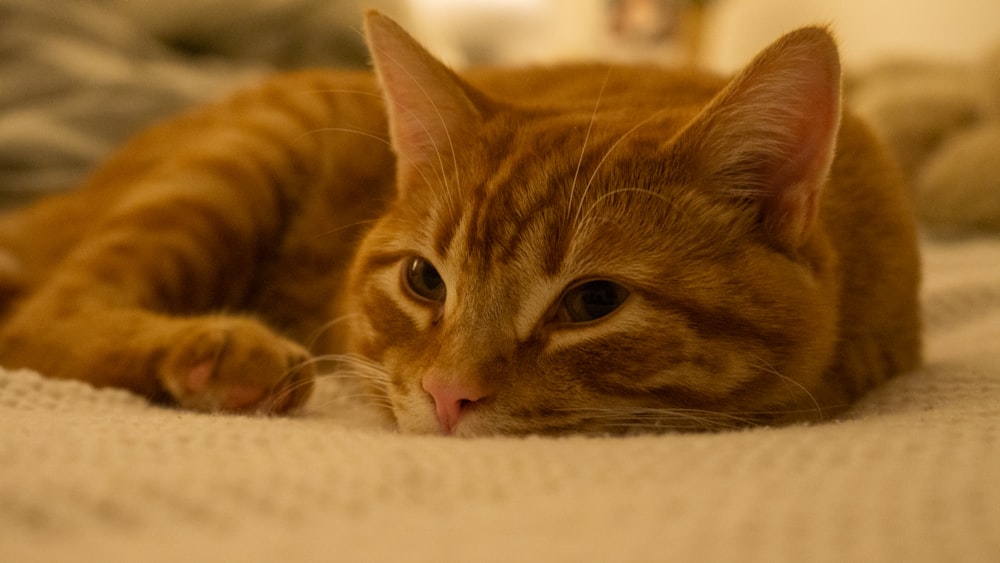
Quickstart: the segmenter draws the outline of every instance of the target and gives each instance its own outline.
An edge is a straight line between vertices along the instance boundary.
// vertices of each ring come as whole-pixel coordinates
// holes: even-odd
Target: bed
[[[981,234],[947,238],[924,236],[925,366],[874,391],[841,419],[818,424],[709,433],[624,437],[498,438],[464,440],[400,435],[380,427],[338,395],[335,381],[321,380],[318,395],[302,413],[289,417],[207,415],[154,406],[123,391],[49,379],[33,372],[0,370],[0,561],[578,561],[988,561],[1000,558],[1000,236]],[[255,78],[280,62],[181,54],[103,4],[1,0],[0,45],[8,52],[0,61],[0,185],[10,204],[66,187],[135,126]]]

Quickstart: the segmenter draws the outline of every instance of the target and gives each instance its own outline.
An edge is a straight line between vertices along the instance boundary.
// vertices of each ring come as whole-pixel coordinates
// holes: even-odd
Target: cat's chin
[[[404,434],[419,435],[442,435],[447,434],[442,429],[436,418],[432,407],[428,409],[422,405],[403,405],[395,404],[392,409],[392,414],[395,419],[397,430]]]
[[[417,435],[432,435],[468,438],[489,436],[501,434],[512,435],[520,434],[516,431],[497,429],[477,413],[471,413],[449,430],[443,429],[433,411],[417,412],[408,409],[406,410],[395,410],[394,414],[398,431],[404,434]]]
[[[432,435],[465,438],[483,437],[498,434],[498,432],[490,430],[478,424],[472,419],[460,422],[449,431],[443,430],[432,414],[427,418],[415,416],[397,417],[397,428],[402,434],[417,435]]]
[[[399,431],[405,434],[424,435],[439,435],[444,434],[435,420],[423,420],[417,417],[401,417],[397,414],[397,427]]]

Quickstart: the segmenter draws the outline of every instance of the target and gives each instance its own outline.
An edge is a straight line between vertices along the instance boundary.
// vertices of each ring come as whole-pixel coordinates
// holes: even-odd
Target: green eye
[[[559,316],[563,322],[582,323],[596,320],[606,316],[619,308],[625,301],[629,295],[629,291],[621,285],[615,282],[607,280],[596,280],[583,283],[571,288],[565,293],[560,307]]]
[[[437,269],[426,260],[415,256],[403,262],[403,279],[405,287],[415,296],[423,300],[435,302],[444,302],[446,295],[446,286]]]

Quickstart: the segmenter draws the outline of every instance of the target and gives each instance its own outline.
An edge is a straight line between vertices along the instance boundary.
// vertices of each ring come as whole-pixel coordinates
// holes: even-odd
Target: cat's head
[[[807,389],[815,386],[832,354],[836,313],[834,268],[817,209],[832,160],[839,121],[839,69],[836,49],[827,32],[814,27],[790,34],[768,49],[707,104],[675,104],[667,94],[657,107],[647,102],[654,88],[635,72],[603,69],[597,85],[626,80],[644,95],[606,95],[597,87],[584,99],[560,99],[558,86],[535,99],[498,101],[443,66],[389,19],[372,12],[366,21],[371,51],[386,98],[392,144],[398,158],[398,197],[364,240],[353,266],[349,288],[353,350],[380,366],[370,385],[388,401],[403,431],[473,434],[587,431],[600,432],[726,426],[815,406]]]

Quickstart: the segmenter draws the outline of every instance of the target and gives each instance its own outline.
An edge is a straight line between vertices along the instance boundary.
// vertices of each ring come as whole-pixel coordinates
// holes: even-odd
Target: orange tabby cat
[[[308,398],[319,358],[332,353],[349,363],[402,431],[475,434],[704,428],[818,418],[842,408],[876,383],[919,364],[918,259],[912,214],[899,177],[865,128],[840,109],[840,71],[835,43],[822,28],[805,28],[779,39],[729,83],[706,74],[641,67],[586,65],[455,74],[429,55],[392,21],[373,12],[365,20],[376,73],[315,72],[284,76],[146,131],[99,169],[81,189],[1,219],[0,246],[8,256],[0,275],[0,364],[127,389],[193,409],[288,411]]]

